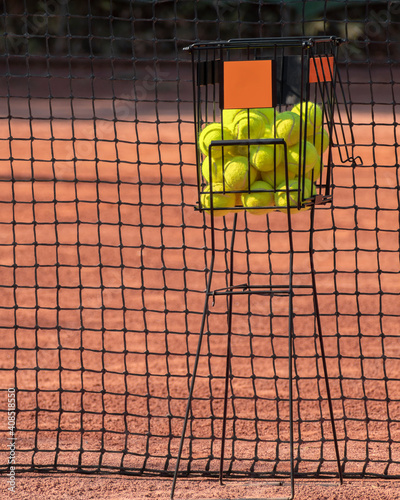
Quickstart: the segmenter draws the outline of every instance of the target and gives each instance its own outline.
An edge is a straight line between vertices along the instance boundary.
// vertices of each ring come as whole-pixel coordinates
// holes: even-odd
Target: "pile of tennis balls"
[[[323,112],[319,106],[311,102],[295,104],[291,110],[278,113],[272,108],[223,110],[222,121],[207,124],[199,134],[198,145],[204,157],[201,167],[201,172],[206,185],[201,194],[201,207],[205,210],[214,208],[214,215],[222,216],[244,207],[249,213],[260,215],[276,210],[286,212],[289,205],[291,214],[297,212],[299,190],[303,200],[316,194],[314,182],[321,176],[323,165],[322,156],[329,145],[329,135],[323,127]],[[212,141],[224,140],[260,139],[263,138],[281,138],[285,140],[287,148],[288,180],[285,174],[284,146],[275,144],[261,145],[251,145],[213,146],[209,149]],[[287,196],[287,181],[289,185],[289,200]],[[305,179],[298,175],[303,172]],[[303,122],[300,127],[301,118]]]

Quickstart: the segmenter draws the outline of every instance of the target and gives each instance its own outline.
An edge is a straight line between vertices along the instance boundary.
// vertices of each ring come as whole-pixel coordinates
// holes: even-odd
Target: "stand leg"
[[[343,484],[343,478],[340,457],[337,437],[330,388],[327,368],[322,329],[319,311],[317,289],[316,290],[315,270],[313,256],[313,244],[312,244],[314,221],[314,206],[312,206],[311,211],[310,236],[310,242],[309,251],[313,294],[314,308],[320,347],[326,390],[328,403],[333,437],[340,484]]]
[[[288,500],[294,499],[294,437],[293,406],[293,256],[294,258],[293,244],[292,229],[291,225],[290,208],[288,211],[288,228],[290,251],[289,274],[289,309],[288,314],[289,318],[288,331],[288,368],[289,390],[289,409],[290,457],[290,474],[291,494]]]
[[[172,486],[170,499],[173,500],[174,494],[183,448],[187,425],[191,409],[192,400],[198,365],[200,356],[201,348],[208,308],[209,296],[211,287],[214,263],[214,254],[213,252],[206,290],[206,295],[201,324],[197,349],[193,370],[190,387],[186,410],[181,437]]]
[[[228,323],[226,361],[225,384],[223,418],[222,432],[220,465],[219,474],[219,479],[221,486],[223,483],[223,466],[225,451],[226,424],[227,416],[229,383],[231,368],[231,344],[232,320],[233,294],[230,294],[228,298],[228,316],[227,321]],[[234,247],[237,219],[237,213],[235,213],[234,217],[231,241],[230,252],[229,286],[231,290],[233,286],[234,258]]]

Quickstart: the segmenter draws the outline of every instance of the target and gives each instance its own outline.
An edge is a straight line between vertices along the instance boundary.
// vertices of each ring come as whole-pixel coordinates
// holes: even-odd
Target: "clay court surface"
[[[72,498],[83,499],[140,500],[148,499],[165,500],[170,498],[171,479],[153,478],[128,478],[124,476],[84,476],[78,475],[68,476],[56,474],[35,476],[25,474],[18,478],[18,490],[12,498],[24,500],[31,499],[34,494],[39,498],[54,499],[67,499]],[[296,499],[305,500],[358,500],[364,498],[370,500],[395,500],[400,498],[400,483],[396,481],[374,481],[348,480],[341,486],[332,481],[305,481],[298,480],[296,484]],[[191,480],[183,479],[179,481],[175,496],[176,499],[214,499],[223,500],[243,498],[259,498],[278,497],[291,494],[289,484],[284,482],[282,486],[268,486],[268,480],[228,480],[224,486],[220,487],[217,479],[211,480],[207,479]]]
[[[179,125],[172,104],[156,116],[148,103],[133,123],[130,104],[100,101],[76,103],[73,121],[68,103],[54,98],[50,121],[42,100],[32,99],[29,110],[21,99],[10,100],[14,118],[0,120],[1,137],[0,148],[0,223],[1,389],[18,386],[20,411],[17,424],[20,469],[29,469],[31,462],[44,473],[17,473],[15,493],[9,499],[54,498],[169,499],[172,478],[159,475],[173,472],[188,390],[188,373],[193,365],[204,298],[206,260],[203,248],[210,235],[203,225],[203,216],[193,209],[196,198],[192,115],[185,105]],[[398,322],[399,299],[398,204],[393,118],[387,106],[376,106],[372,117],[370,107],[354,106],[355,155],[361,155],[364,166],[334,168],[334,208],[320,206],[316,211],[315,262],[329,372],[341,454],[346,453],[345,475],[375,474],[400,477],[400,406]],[[233,474],[222,488],[216,479],[199,477],[205,467],[218,471],[219,443],[221,424],[226,335],[225,302],[220,298],[211,310],[209,326],[211,333],[205,337],[193,407],[192,444],[194,477],[178,479],[176,499],[281,497],[289,493],[288,478],[245,477],[251,466],[255,474],[288,473],[287,336],[287,298],[252,297],[235,299],[232,372],[235,400],[229,411],[226,463]],[[314,331],[312,298],[308,290],[295,296],[295,412],[300,474],[325,474],[325,480],[299,479],[295,484],[298,499],[400,499],[398,480],[346,478],[343,487],[338,485],[320,361]],[[248,233],[241,214],[236,248],[235,283],[243,282],[250,267],[252,283],[285,282],[288,262],[285,214],[275,212],[268,217],[247,217]],[[309,284],[308,238],[309,212],[295,215],[295,284]],[[230,234],[219,220],[215,289],[225,285],[225,246]],[[142,477],[115,475],[120,466]],[[254,462],[255,438],[261,440],[257,451],[260,461]],[[233,430],[235,434],[234,453],[241,460],[231,461]],[[71,474],[79,466],[88,473],[100,470],[97,474]],[[3,475],[0,498],[8,498]],[[120,110],[121,121],[107,120]],[[232,214],[225,219],[228,229],[232,224]],[[382,125],[372,131],[371,120]],[[1,446],[1,462],[8,454]],[[105,119],[90,120],[92,114]]]

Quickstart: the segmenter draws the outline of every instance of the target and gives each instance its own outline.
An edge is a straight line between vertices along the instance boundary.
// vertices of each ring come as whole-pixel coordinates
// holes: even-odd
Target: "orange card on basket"
[[[334,61],[332,56],[321,55],[310,58],[309,79],[309,83],[314,83],[328,81],[332,81],[333,74],[334,68]]]
[[[249,61],[223,61],[223,80],[221,102],[223,109],[252,108],[275,107],[274,77],[273,79],[273,60],[251,60]]]

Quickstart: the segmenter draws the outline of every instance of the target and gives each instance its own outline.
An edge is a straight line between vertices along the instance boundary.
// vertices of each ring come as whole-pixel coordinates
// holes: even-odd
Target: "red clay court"
[[[0,466],[2,473],[0,498],[7,498],[7,396],[11,387],[17,390],[16,451],[16,498],[74,498],[165,499],[169,498],[201,319],[210,249],[209,217],[194,210],[197,197],[191,77],[189,60],[177,52],[178,61],[135,60],[134,73],[129,62],[51,59],[1,56],[0,101],[0,328]],[[398,340],[400,299],[398,130],[399,70],[391,64],[342,64],[340,72],[351,107],[355,141],[353,156],[361,156],[364,165],[342,165],[336,151],[333,175],[333,204],[317,208],[313,238],[317,287],[344,481],[339,488],[311,293],[300,293],[294,297],[294,391],[296,499],[400,499],[400,348]],[[217,297],[208,317],[181,470],[175,498],[247,498],[283,496],[289,493],[287,337],[288,305],[285,297],[235,297],[232,344],[232,365],[225,460],[226,486],[218,485],[226,342],[226,300]],[[235,282],[278,283],[287,276],[289,254],[285,215],[278,212],[262,217],[240,214],[235,251]],[[309,211],[293,216],[295,284],[309,283]],[[217,255],[213,286],[226,287],[229,246],[233,215],[217,220]]]

